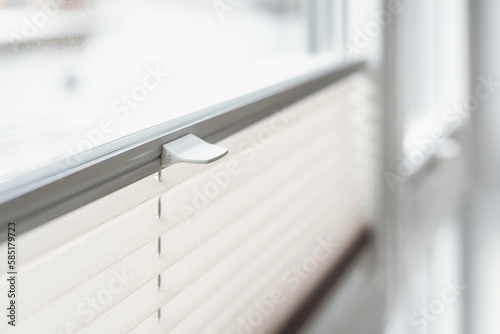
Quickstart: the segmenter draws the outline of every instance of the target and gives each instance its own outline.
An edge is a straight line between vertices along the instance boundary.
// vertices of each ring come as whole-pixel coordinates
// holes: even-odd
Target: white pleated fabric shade
[[[367,145],[366,134],[361,135],[356,119],[371,106],[362,78],[354,75],[217,143],[229,149],[229,155],[210,165],[178,164],[163,170],[160,181],[153,175],[18,237],[18,264],[19,268],[18,321],[16,328],[0,322],[0,333],[13,333],[272,333],[281,327],[322,279],[345,255],[351,245],[365,229],[366,187],[367,152],[359,146]],[[7,291],[6,277],[0,280],[0,291]],[[6,244],[0,246],[0,254],[6,254]]]

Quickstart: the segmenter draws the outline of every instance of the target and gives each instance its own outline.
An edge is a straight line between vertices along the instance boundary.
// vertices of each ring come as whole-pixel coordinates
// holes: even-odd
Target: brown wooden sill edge
[[[373,232],[369,227],[365,227],[356,237],[353,242],[339,262],[334,265],[333,267],[318,284],[312,293],[308,295],[304,302],[296,309],[285,323],[279,330],[274,333],[278,334],[292,334],[297,332],[304,324],[328,294],[330,290],[339,280],[353,262],[372,241],[373,237]]]

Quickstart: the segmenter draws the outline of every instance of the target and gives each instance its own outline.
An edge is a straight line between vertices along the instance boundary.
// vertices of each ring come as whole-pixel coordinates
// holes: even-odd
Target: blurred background
[[[427,333],[500,334],[500,171],[500,64],[497,59],[500,52],[500,2],[495,0],[127,0],[119,1],[89,0],[0,0],[0,186],[33,170],[64,159],[69,168],[79,163],[71,157],[150,127],[329,65],[364,61],[365,90],[370,91],[375,114],[365,122],[367,132],[378,133],[377,150],[372,159],[377,162],[379,173],[371,175],[366,189],[371,195],[365,214],[374,231],[375,246],[355,264],[303,328],[304,333]]]

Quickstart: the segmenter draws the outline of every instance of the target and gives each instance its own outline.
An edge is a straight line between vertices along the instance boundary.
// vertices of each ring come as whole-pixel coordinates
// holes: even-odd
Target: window
[[[340,17],[342,0],[306,1],[302,0],[280,1],[231,0],[141,1],[128,0],[115,3],[104,1],[27,0],[6,2],[0,9],[1,34],[0,39],[0,87],[2,91],[2,121],[0,127],[0,157],[9,163],[0,166],[0,183],[20,176],[27,172],[148,128],[298,76],[325,65],[338,63],[341,59],[333,53],[335,44],[340,42],[342,31],[341,20],[335,20],[333,16]]]
[[[349,59],[342,52],[345,45],[347,0],[243,1],[227,0],[189,1],[114,1],[5,1],[0,9],[2,27],[0,84],[6,96],[5,122],[1,124],[0,157],[10,162],[1,168],[0,225],[4,231],[9,224],[15,224],[19,253],[19,328],[20,332],[149,333],[240,332],[249,326],[265,332],[276,332],[300,311],[301,305],[332,272],[338,276],[343,267],[369,240],[365,214],[373,199],[369,191],[372,180],[375,133],[370,80],[361,72],[365,61]],[[178,164],[161,171],[162,146],[189,134],[230,149],[226,158],[207,166]],[[255,300],[275,299],[275,288],[286,295],[286,304],[273,306],[273,317],[255,324]],[[296,277],[283,278],[298,261],[310,271],[297,288]],[[0,252],[5,253],[9,244],[0,242]],[[2,321],[0,332],[12,329]]]
[[[0,12],[6,18],[3,22],[3,46],[0,50],[4,103],[6,112],[1,126],[0,155],[6,163],[1,166],[2,187],[1,200],[8,215],[5,220],[18,218],[17,208],[27,217],[38,211],[37,225],[43,221],[40,211],[53,211],[46,219],[57,217],[53,205],[70,210],[157,171],[161,145],[189,132],[215,141],[301,98],[358,68],[359,63],[346,61],[341,52],[346,23],[344,17],[346,2],[337,0],[297,1],[151,1],[129,1],[112,4],[104,1],[67,1],[46,0],[41,2],[32,1],[6,2]],[[33,203],[33,210],[26,210],[26,202]]]

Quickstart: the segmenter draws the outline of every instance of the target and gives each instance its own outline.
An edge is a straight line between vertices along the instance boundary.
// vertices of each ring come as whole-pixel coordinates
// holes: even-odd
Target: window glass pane
[[[463,37],[466,33],[464,23],[466,12],[463,2],[447,0],[437,2],[428,0],[405,4],[405,10],[402,14],[405,20],[405,40],[402,46],[405,59],[404,64],[406,70],[406,75],[403,80],[403,85],[406,92],[405,97],[405,137],[404,150],[408,153],[418,149],[416,142],[432,136],[435,131],[440,131],[447,133],[453,130],[454,122],[449,122],[449,111],[458,109],[467,95],[467,86],[461,78],[467,75],[467,52],[463,51],[466,47]]]
[[[7,0],[0,3],[0,88],[2,92],[2,106],[0,128],[0,158],[9,162],[0,166],[0,182],[45,164],[70,156],[132,133],[290,78],[309,70],[316,64],[310,46],[312,29],[311,24],[318,15],[306,0],[273,1],[241,0],[128,0],[122,1],[80,0]]]

